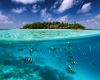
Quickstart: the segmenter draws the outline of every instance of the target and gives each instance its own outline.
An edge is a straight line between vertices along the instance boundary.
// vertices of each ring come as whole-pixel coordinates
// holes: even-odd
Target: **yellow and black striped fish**
[[[31,64],[32,64],[33,60],[33,59],[29,57],[25,57],[25,59],[24,59],[26,63]]]

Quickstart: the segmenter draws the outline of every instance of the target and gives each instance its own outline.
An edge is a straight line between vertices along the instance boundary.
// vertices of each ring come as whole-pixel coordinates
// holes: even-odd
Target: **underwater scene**
[[[0,30],[0,80],[100,80],[100,30],[76,30],[56,29],[54,30],[55,29],[48,30],[50,29],[40,29],[26,30],[22,29],[20,30],[14,29],[16,30]]]

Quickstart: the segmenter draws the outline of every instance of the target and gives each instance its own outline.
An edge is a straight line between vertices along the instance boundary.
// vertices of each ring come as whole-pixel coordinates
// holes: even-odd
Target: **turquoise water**
[[[100,78],[100,53],[99,55],[100,49],[100,30],[67,30],[63,29],[53,30],[45,29],[47,30],[0,30],[0,80],[99,80]]]

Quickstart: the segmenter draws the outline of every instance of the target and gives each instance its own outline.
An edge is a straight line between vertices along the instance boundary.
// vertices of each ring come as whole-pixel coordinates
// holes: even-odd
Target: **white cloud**
[[[100,14],[99,14],[95,16],[96,19],[100,19]]]
[[[96,20],[94,19],[88,19],[86,20],[85,21],[85,22],[90,23],[95,23]]]
[[[56,21],[61,22],[68,22],[68,16],[64,16],[57,18]]]
[[[35,4],[35,5],[32,6],[32,11],[33,13],[37,13],[40,9],[40,6],[39,6]]]
[[[62,0],[58,0],[52,5],[54,6],[51,6],[50,10],[55,13],[57,14],[58,11],[57,10],[58,6],[61,4]]]
[[[56,9],[58,5],[63,1],[61,0],[57,0],[51,8],[52,9]]]
[[[54,22],[52,21],[64,22],[68,22],[68,20],[69,16],[65,15],[67,16],[56,17],[58,18],[53,17],[53,15],[48,12],[47,11],[46,7],[45,9],[42,9],[41,12],[41,17],[43,21],[49,21]]]
[[[82,13],[80,12],[85,13],[86,13],[90,11],[91,9],[91,4],[93,3],[90,2],[85,4],[84,4],[80,10],[77,12]]]
[[[12,24],[14,22],[10,20],[9,20],[8,16],[4,15],[1,10],[0,13],[0,23],[3,24]]]
[[[94,24],[100,24],[100,14],[97,15],[92,18],[85,20],[84,20],[80,22],[91,24],[91,23]]]
[[[77,22],[83,25],[86,26],[87,29],[100,29],[100,15],[99,17],[100,14],[96,14],[98,15],[92,16],[92,18],[89,18],[82,20],[79,21]]]
[[[45,0],[11,0],[18,3],[26,4],[30,4],[43,1]]]
[[[56,1],[52,7],[52,8],[56,9],[54,8],[57,8],[57,6],[59,3],[59,1]]]
[[[12,11],[13,13],[17,13],[20,14],[24,12],[25,10],[26,12],[26,8],[22,7],[23,8],[13,8]]]
[[[63,1],[58,9],[58,12],[62,13],[63,12],[66,10],[67,10],[73,6],[76,2],[76,0],[63,0]]]
[[[47,12],[47,11],[46,7],[45,9],[42,9],[41,12],[41,19],[42,17],[44,21],[52,21],[53,19],[51,14]]]
[[[90,19],[86,20],[86,22],[97,24],[100,24],[100,14],[99,14],[94,17]]]

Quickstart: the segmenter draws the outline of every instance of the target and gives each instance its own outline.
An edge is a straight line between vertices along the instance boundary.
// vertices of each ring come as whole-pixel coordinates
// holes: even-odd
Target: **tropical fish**
[[[76,65],[78,63],[75,61],[71,61],[71,65]]]
[[[68,55],[72,55],[73,52],[72,51],[68,51],[67,53]]]
[[[58,60],[62,60],[61,56],[60,58],[59,56]]]
[[[69,65],[70,66],[66,67],[67,72],[71,74],[75,74],[76,73],[73,68]]]
[[[50,47],[50,50],[55,51],[58,49],[54,47]]]
[[[68,55],[67,57],[67,61],[70,62],[73,60],[73,56],[72,55]]]
[[[96,62],[92,62],[92,64],[95,68],[97,66]]]
[[[32,57],[32,51],[34,50],[30,49],[29,52]]]
[[[31,64],[32,64],[33,60],[33,59],[29,57],[25,57],[24,60],[26,63]]]
[[[62,59],[61,57],[56,55],[55,57],[59,60],[63,60]]]
[[[23,51],[24,49],[23,48],[19,48],[18,51]]]

